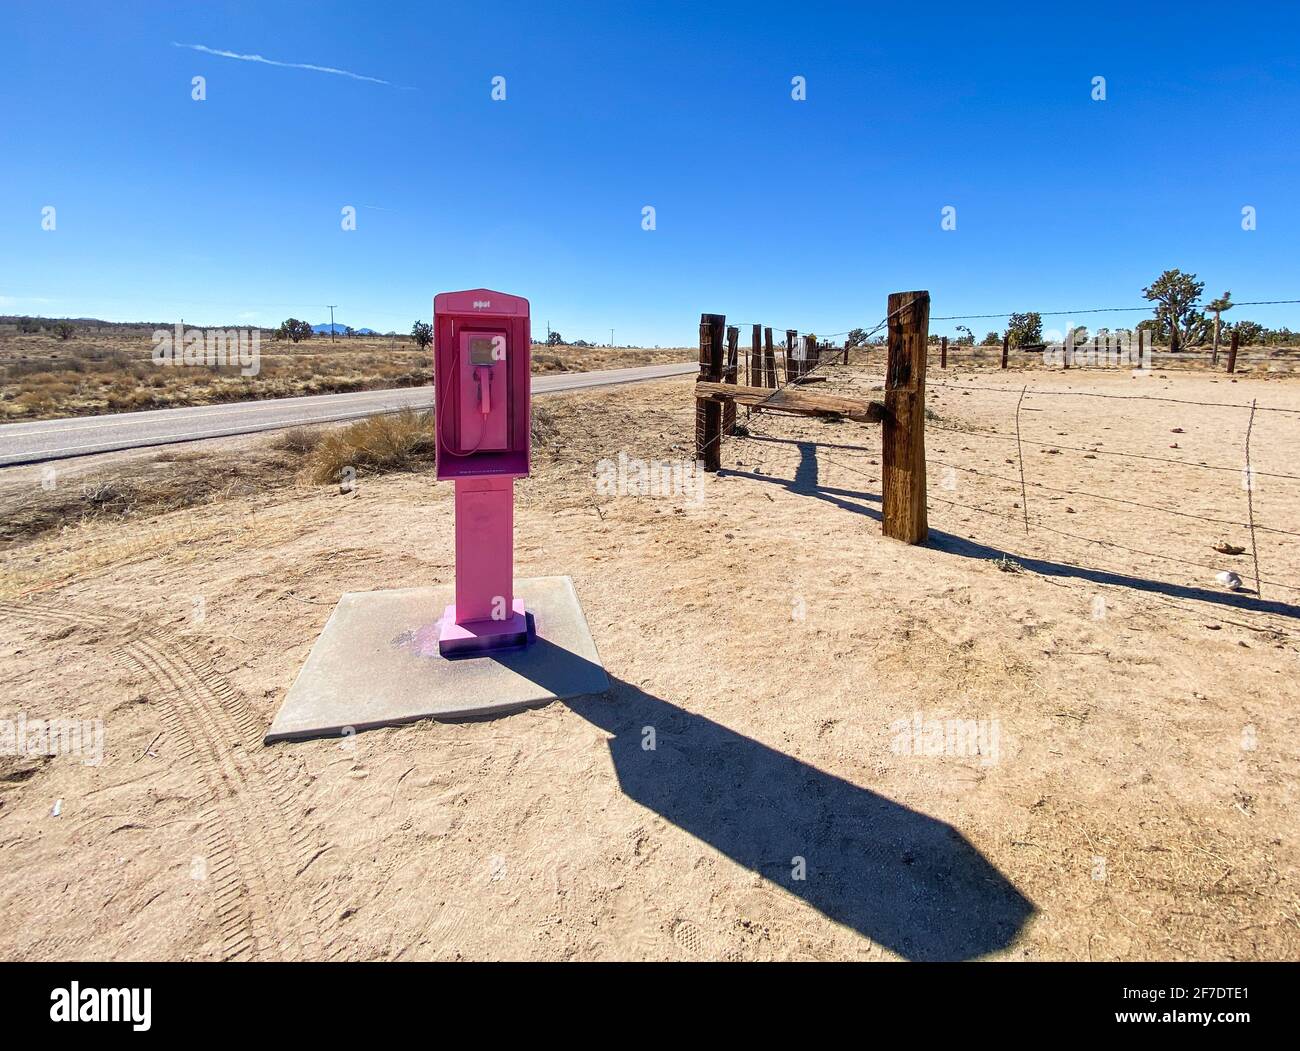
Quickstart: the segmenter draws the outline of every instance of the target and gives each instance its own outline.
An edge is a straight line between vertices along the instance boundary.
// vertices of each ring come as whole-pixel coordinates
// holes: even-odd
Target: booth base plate
[[[427,718],[449,720],[487,716],[570,697],[604,692],[609,684],[570,577],[543,577],[517,580],[513,587],[535,622],[536,638],[524,648],[450,660],[439,653],[440,613],[454,600],[453,585],[343,594],[265,736],[264,742],[340,735]]]

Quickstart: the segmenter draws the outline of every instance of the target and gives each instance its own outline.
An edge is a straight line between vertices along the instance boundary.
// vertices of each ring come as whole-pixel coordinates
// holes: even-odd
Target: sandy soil
[[[1258,532],[1263,597],[1224,592],[1213,574],[1233,568],[1254,588],[1247,530],[1133,505],[1143,503],[1237,523],[1247,516],[1241,469],[1248,410],[1046,394],[1050,389],[1300,408],[1295,381],[1090,373],[1019,375],[931,371],[931,543],[911,549],[880,537],[878,429],[763,414],[723,449],[724,472],[694,493],[660,497],[600,493],[593,475],[602,459],[692,456],[689,380],[550,397],[555,428],[517,494],[517,573],[572,575],[614,688],[607,694],[482,722],[414,725],[349,738],[262,747],[259,740],[341,592],[449,581],[452,493],[426,472],[364,477],[353,495],[304,484],[233,490],[215,503],[133,522],[93,521],[8,548],[0,581],[0,717],[104,719],[104,759],[0,757],[0,958],[657,959],[1298,958],[1296,673],[1300,554],[1294,535]],[[1300,415],[1259,411],[1251,435],[1257,524],[1297,529],[1300,474]],[[878,373],[834,368],[827,389],[871,395]],[[1014,409],[1025,382],[1033,387],[1020,410],[1031,534],[1025,537]],[[929,734],[932,720],[977,720],[976,744]],[[921,754],[905,754],[912,719],[922,725]],[[10,484],[37,484],[38,471],[4,472]],[[1223,540],[1248,548],[1236,557],[1212,550]]]

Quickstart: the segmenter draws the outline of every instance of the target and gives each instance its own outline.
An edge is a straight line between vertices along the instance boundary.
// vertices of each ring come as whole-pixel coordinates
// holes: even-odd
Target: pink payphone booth
[[[266,742],[338,734],[425,718],[447,719],[483,716],[569,697],[599,694],[610,687],[571,577],[559,575],[513,578],[513,484],[530,471],[530,303],[521,297],[478,289],[437,295],[434,300],[436,477],[455,486],[455,582],[342,594],[266,734]],[[525,594],[516,598],[515,582]]]
[[[445,657],[470,656],[526,646],[536,637],[533,618],[513,592],[513,479],[528,476],[530,463],[530,319],[527,299],[484,289],[437,294],[434,301],[436,477],[455,484],[455,602],[445,608],[440,626],[439,651]]]

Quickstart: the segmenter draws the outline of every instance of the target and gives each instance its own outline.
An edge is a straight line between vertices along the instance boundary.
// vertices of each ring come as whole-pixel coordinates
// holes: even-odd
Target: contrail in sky
[[[186,44],[173,42],[173,46],[197,51],[215,56],[285,68],[299,69],[341,76],[356,80],[389,86],[393,86],[389,81],[359,74],[343,69],[306,63],[297,63],[272,60],[256,54],[244,54],[222,49],[215,49],[199,44]]]

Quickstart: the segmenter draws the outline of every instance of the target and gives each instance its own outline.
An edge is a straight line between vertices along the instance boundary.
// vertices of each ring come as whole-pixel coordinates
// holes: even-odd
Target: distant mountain
[[[323,334],[328,335],[331,331],[331,327],[330,323],[324,323],[311,326],[314,334]],[[360,335],[378,335],[375,331],[367,327],[354,329],[355,334]],[[347,325],[335,322],[333,326],[333,331],[337,335],[346,333]]]

